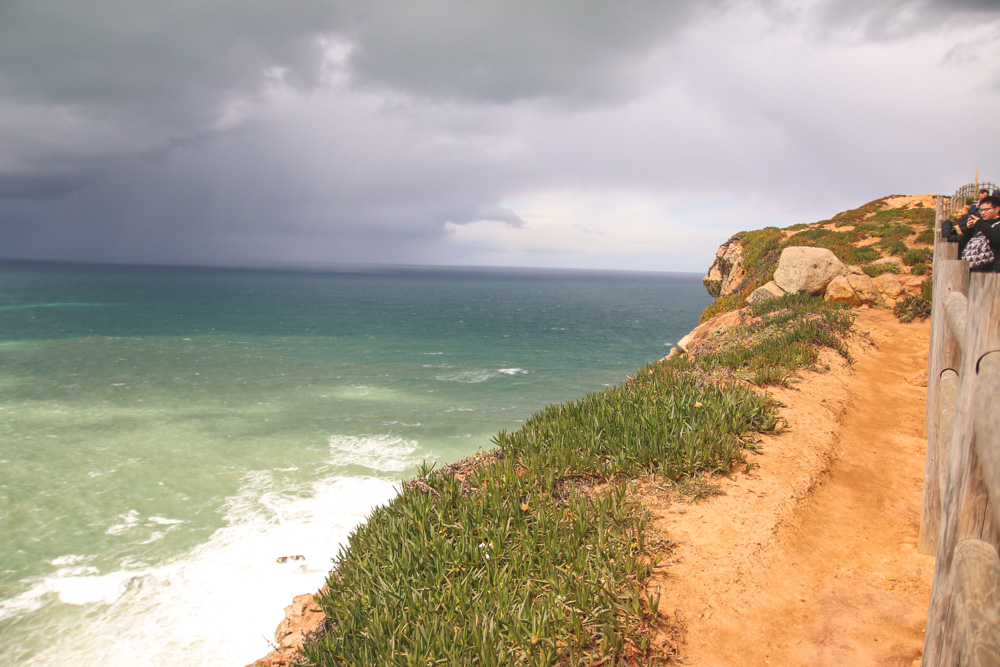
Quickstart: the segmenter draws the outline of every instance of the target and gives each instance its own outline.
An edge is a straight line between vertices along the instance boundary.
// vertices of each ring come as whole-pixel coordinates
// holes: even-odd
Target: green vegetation
[[[914,242],[920,244],[934,244],[935,240],[935,233],[933,228],[931,229],[923,230],[915,238]]]
[[[907,322],[925,319],[931,315],[931,302],[922,296],[906,296],[893,307],[893,312],[901,322]]]
[[[905,252],[903,256],[903,263],[909,266],[913,266],[919,263],[924,263],[933,257],[933,250],[929,249],[912,249]]]
[[[895,264],[891,263],[885,263],[881,264],[867,264],[862,266],[861,268],[864,273],[873,278],[887,273],[896,274],[901,273],[901,269]]]
[[[886,237],[877,243],[878,247],[880,248],[888,254],[901,257],[906,253],[908,249],[904,242],[895,237]]]
[[[738,381],[741,377],[760,384],[785,383],[794,369],[815,363],[819,347],[829,347],[850,358],[840,337],[852,323],[851,312],[816,298],[789,295],[754,307],[755,322],[728,330],[711,339],[704,354],[693,359],[677,356],[647,365],[622,384],[577,400],[547,406],[514,432],[501,431],[494,439],[497,449],[435,472],[426,466],[389,505],[375,510],[339,553],[325,593],[317,597],[330,622],[327,634],[302,651],[316,665],[507,665],[652,664],[664,657],[662,649],[651,644],[651,625],[657,618],[658,598],[647,599],[643,584],[656,562],[646,514],[626,495],[626,485],[637,478],[658,479],[678,493],[701,497],[712,493],[712,484],[691,482],[705,472],[725,472],[745,461],[745,450],[755,448],[756,433],[774,430],[778,419],[773,401]]]
[[[736,378],[761,386],[772,385],[785,385],[796,369],[811,366],[817,361],[819,347],[830,347],[849,361],[851,357],[841,338],[854,322],[854,314],[845,306],[806,295],[787,295],[751,306],[750,312],[756,319],[750,324],[728,328],[698,352],[693,363],[716,380]]]

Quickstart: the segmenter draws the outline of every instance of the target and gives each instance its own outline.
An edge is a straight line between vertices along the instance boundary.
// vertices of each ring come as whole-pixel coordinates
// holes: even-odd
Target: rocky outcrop
[[[920,295],[924,278],[903,273],[881,275],[872,279],[858,266],[845,266],[829,249],[807,246],[791,246],[783,249],[772,281],[754,290],[746,299],[749,304],[761,303],[786,294],[805,293],[822,296],[827,300],[854,305],[893,306],[903,297]],[[747,273],[743,263],[742,246],[738,240],[731,240],[719,248],[710,272],[702,281],[709,292],[718,297],[734,293]],[[897,257],[888,257],[875,261],[876,265],[889,264],[905,270],[903,262]],[[678,345],[682,351],[686,350],[687,337]]]
[[[703,285],[710,295],[717,298],[735,293],[745,276],[743,256],[743,247],[741,241],[737,239],[732,239],[721,245],[716,254],[716,258],[707,275],[702,279]]]
[[[801,246],[783,248],[774,277],[775,284],[786,293],[806,293],[814,295],[823,294],[830,283],[835,277],[848,275],[848,268],[829,250],[824,248]]]
[[[298,651],[305,642],[317,640],[326,630],[326,616],[315,602],[312,594],[304,594],[295,597],[290,605],[285,608],[285,617],[276,628],[275,635],[276,648],[266,656],[254,662],[250,667],[288,667],[301,664]]]
[[[752,304],[761,303],[786,294],[774,281],[771,281],[752,292],[747,298],[748,303]]]

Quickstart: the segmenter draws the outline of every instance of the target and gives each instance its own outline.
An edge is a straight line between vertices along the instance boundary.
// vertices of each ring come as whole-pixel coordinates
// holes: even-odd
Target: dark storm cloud
[[[931,150],[956,127],[985,125],[988,107],[958,104],[921,88],[945,83],[987,88],[999,81],[995,54],[981,39],[999,24],[993,3],[886,0],[768,1],[538,0],[388,0],[366,3],[341,0],[135,2],[124,0],[0,0],[0,256],[59,257],[122,261],[247,261],[251,259],[420,262],[465,261],[459,243],[523,246],[540,258],[548,247],[585,248],[597,238],[634,237],[647,255],[700,233],[707,258],[720,238],[747,226],[774,223],[773,213],[822,216],[894,190],[930,189],[980,159],[966,142],[945,153]],[[699,269],[703,261],[685,245],[672,251]],[[739,215],[711,213],[736,201],[748,202]],[[449,243],[458,249],[454,258],[440,249]]]
[[[634,60],[684,26],[695,16],[704,15],[723,3],[717,0],[696,3],[651,1],[609,2],[602,0],[519,0],[503,2],[445,2],[417,3],[396,0],[351,25],[349,35],[357,46],[351,63],[360,80],[418,94],[504,102],[527,98],[543,98],[587,105],[620,99],[638,92],[640,83],[625,75]]]
[[[581,104],[598,104],[636,91],[636,83],[622,73],[627,64],[692,15],[691,3],[582,1],[516,2],[395,1],[366,4],[312,0],[277,3],[254,0],[228,0],[140,3],[123,0],[17,0],[0,5],[0,145],[7,157],[0,159],[0,196],[41,197],[64,193],[71,182],[84,183],[79,173],[118,160],[154,155],[238,124],[270,77],[305,89],[315,85],[322,71],[324,38],[344,40],[350,50],[350,75],[356,85],[419,95],[499,101],[538,98]],[[47,172],[53,173],[51,186],[41,184]]]

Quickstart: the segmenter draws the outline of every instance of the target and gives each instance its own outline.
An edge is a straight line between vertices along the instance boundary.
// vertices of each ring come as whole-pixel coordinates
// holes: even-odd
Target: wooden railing
[[[961,187],[949,198],[944,202],[944,213],[946,217],[951,217],[968,205],[970,199],[974,201],[978,198],[978,190],[985,188],[992,192],[997,189],[997,184],[990,182],[984,182],[982,183],[973,183],[967,184]]]
[[[919,545],[920,552],[936,556],[922,665],[926,667],[965,665],[1000,666],[1000,441],[1000,273],[970,273],[967,262],[957,259],[957,245],[940,238],[941,223],[948,214],[943,197],[938,196],[926,417],[928,441]]]

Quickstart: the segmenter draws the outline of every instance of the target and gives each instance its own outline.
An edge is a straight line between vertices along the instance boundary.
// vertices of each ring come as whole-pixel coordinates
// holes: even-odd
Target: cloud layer
[[[1000,12],[992,2],[784,2],[514,1],[400,0],[363,4],[323,0],[132,3],[119,0],[31,0],[0,5],[0,257],[196,263],[341,262],[440,263],[704,270],[717,244],[739,229],[819,219],[890,192],[946,192],[972,179],[976,165],[987,178],[1000,179],[995,118],[1000,88]]]

